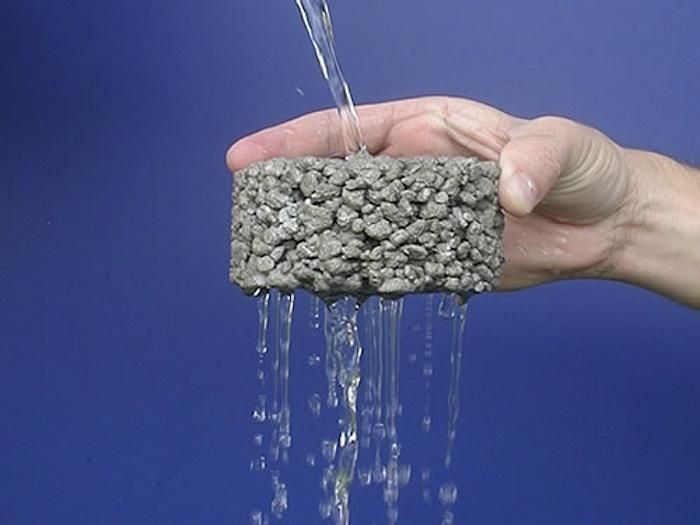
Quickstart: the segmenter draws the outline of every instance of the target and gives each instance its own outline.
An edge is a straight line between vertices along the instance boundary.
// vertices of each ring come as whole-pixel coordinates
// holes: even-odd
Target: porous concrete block
[[[230,279],[250,295],[260,289],[278,288],[287,291],[304,288],[328,300],[345,294],[362,298],[375,294],[394,296],[415,292],[444,292],[465,295],[492,290],[497,285],[503,262],[502,236],[504,223],[497,196],[499,169],[495,162],[480,162],[477,158],[442,157],[390,158],[361,154],[345,159],[316,158],[276,159],[258,163],[234,175]]]

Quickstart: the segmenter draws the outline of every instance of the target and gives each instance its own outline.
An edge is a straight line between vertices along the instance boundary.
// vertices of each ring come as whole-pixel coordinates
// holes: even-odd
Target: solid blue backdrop
[[[262,489],[251,481],[252,427],[250,412],[255,396],[255,304],[227,282],[230,182],[222,156],[233,138],[331,103],[292,0],[183,1],[26,0],[2,3],[0,30],[0,524],[244,524]],[[459,524],[695,524],[700,518],[700,315],[650,293],[617,283],[567,282],[516,293],[490,295],[475,299],[469,320],[456,471],[461,493],[454,510]],[[601,129],[623,145],[656,150],[698,164],[700,70],[699,5],[696,1],[622,0],[499,2],[354,0],[331,2],[340,57],[359,103],[426,94],[449,94],[479,99],[521,116],[560,113]],[[310,523],[318,500],[318,482],[300,467],[290,473],[290,523]],[[308,346],[320,346],[307,327],[308,297],[301,297],[294,327],[292,385],[302,385]],[[405,497],[400,523],[422,523],[418,502]],[[294,462],[301,464],[311,435],[296,425]],[[406,447],[421,440],[417,425],[401,428]],[[422,321],[419,307],[406,313],[404,330]],[[405,362],[404,393],[411,398],[411,367]],[[296,414],[304,413],[304,396],[292,394]]]

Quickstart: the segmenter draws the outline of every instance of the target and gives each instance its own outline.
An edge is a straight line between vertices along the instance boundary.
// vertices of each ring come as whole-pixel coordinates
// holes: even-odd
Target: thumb
[[[501,175],[499,186],[499,196],[501,204],[506,211],[518,217],[529,214],[544,198],[566,168],[571,155],[571,146],[569,121],[555,117],[541,117],[514,128],[510,133],[510,140],[502,150],[500,156]]]

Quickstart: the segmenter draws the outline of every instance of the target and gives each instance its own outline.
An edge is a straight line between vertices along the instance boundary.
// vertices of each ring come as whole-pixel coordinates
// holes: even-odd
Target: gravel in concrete
[[[498,283],[504,258],[502,240],[504,222],[497,198],[499,168],[495,162],[482,162],[475,158],[445,157],[389,158],[361,154],[345,159],[314,158],[278,159],[258,163],[235,175],[232,229],[230,279],[248,293],[271,288],[286,290],[304,288],[328,300],[343,295],[363,297],[375,294],[395,296],[416,292],[444,292],[465,295],[492,290]]]

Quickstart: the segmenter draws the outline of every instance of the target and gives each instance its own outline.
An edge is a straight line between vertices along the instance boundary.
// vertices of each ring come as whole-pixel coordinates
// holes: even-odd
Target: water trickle
[[[264,472],[271,468],[276,468],[280,461],[284,464],[288,462],[291,439],[291,414],[289,398],[290,352],[291,326],[294,303],[294,295],[274,290],[270,292],[260,290],[257,296],[258,324],[258,338],[256,346],[259,368],[256,375],[261,386],[252,413],[253,421],[260,426],[256,428],[253,440],[257,450],[250,464],[251,471]],[[270,503],[270,510],[275,517],[282,517],[288,506],[287,486],[281,479],[279,470],[269,471],[272,480],[273,498]],[[267,515],[261,511],[254,511],[251,515],[251,523],[261,522],[269,523]],[[269,432],[267,440],[269,447],[264,454],[260,453],[265,439],[265,431]],[[270,375],[266,375],[265,366],[269,367]]]
[[[278,473],[273,473],[272,477],[274,494],[271,504],[271,512],[276,518],[281,519],[288,508],[288,493],[286,484],[280,481]]]
[[[312,296],[311,301],[310,310],[309,327],[313,329],[319,329],[321,320],[321,311],[322,309],[321,304],[322,302],[320,298],[316,296]]]
[[[401,384],[399,371],[402,360],[400,334],[404,300],[375,297],[366,299],[361,310],[356,299],[344,297],[326,306],[323,318],[326,347],[324,367],[328,388],[327,393],[311,390],[307,395],[308,410],[313,418],[322,423],[332,417],[337,420],[340,430],[336,436],[321,440],[320,447],[301,456],[305,465],[321,475],[322,499],[318,508],[320,516],[333,520],[335,525],[349,525],[350,488],[355,478],[359,487],[378,486],[386,508],[386,521],[391,525],[398,523],[401,488],[416,482],[418,493],[428,505],[439,504],[442,524],[454,523],[453,508],[457,493],[453,481],[436,485],[428,465],[422,464],[417,471],[402,460],[402,445],[399,434]],[[255,429],[253,436],[254,452],[249,468],[257,475],[265,475],[272,483],[272,499],[251,514],[250,522],[268,524],[271,519],[283,518],[289,507],[289,491],[284,479],[291,444],[290,371],[290,343],[294,295],[275,291],[260,293],[256,301],[259,317],[256,351],[263,374],[252,412]],[[432,439],[433,425],[431,390],[435,352],[435,314],[451,321],[451,341],[449,354],[450,372],[445,468],[450,469],[460,408],[460,387],[463,353],[462,342],[466,321],[467,306],[455,296],[444,296],[436,307],[435,296],[426,295],[423,349],[412,361],[422,359],[416,372],[424,383],[425,401],[417,406],[419,421],[427,443]],[[322,357],[311,352],[306,360],[311,369],[321,365]],[[327,414],[322,409],[324,404],[341,409]],[[364,348],[361,343],[358,328],[362,328]],[[358,327],[360,309],[363,323]]]
[[[342,426],[338,441],[338,454],[334,472],[332,515],[337,525],[349,525],[349,494],[355,471],[359,450],[357,426],[357,395],[361,374],[360,361],[362,352],[357,325],[357,314],[360,307],[355,298],[343,297],[328,305],[324,318],[327,350],[327,357],[333,360],[334,375],[342,392],[342,402],[344,413]]]
[[[461,305],[456,305],[454,310],[450,359],[451,371],[451,375],[448,399],[448,437],[446,454],[445,459],[445,466],[449,470],[452,460],[452,453],[456,436],[456,428],[459,415],[460,405],[460,392],[463,344],[463,337],[466,321],[468,303],[466,301]]]
[[[279,369],[280,397],[279,436],[280,446],[287,451],[291,446],[291,412],[289,400],[290,349],[292,316],[294,305],[294,295],[290,293],[280,294],[278,303],[279,309],[278,320],[279,324],[278,337],[278,343],[280,360]]]
[[[383,427],[378,424],[374,426],[379,438],[386,436],[388,443],[388,456],[386,466],[381,465],[381,455],[377,453],[375,469],[377,476],[377,481],[382,480],[384,484],[383,498],[387,508],[387,518],[390,525],[396,523],[398,519],[399,483],[399,464],[401,449],[398,437],[397,418],[400,412],[399,396],[400,334],[400,322],[403,310],[403,299],[379,299],[379,311],[380,321],[377,325],[379,329],[378,337],[382,355],[382,366],[384,373],[384,379],[385,401],[383,409],[384,416]]]
[[[335,408],[338,406],[337,381],[338,379],[337,374],[338,372],[336,359],[333,353],[333,345],[330,343],[335,337],[333,332],[334,328],[332,321],[327,314],[324,320],[324,332],[326,340],[325,370],[327,385],[326,405],[330,408]]]
[[[440,301],[438,308],[438,314],[441,318],[446,319],[451,319],[454,317],[456,309],[458,305],[458,300],[456,295],[452,294],[443,294]]]
[[[425,434],[429,434],[432,426],[431,403],[431,385],[434,368],[433,367],[433,328],[434,306],[434,298],[433,294],[426,294],[425,315],[424,341],[423,364],[422,372],[424,379],[425,399],[421,424],[423,430]]]
[[[266,337],[269,320],[269,306],[270,294],[267,292],[263,292],[257,297],[258,321],[258,336],[256,348],[257,353],[262,356],[266,354],[268,350]]]
[[[403,298],[395,300],[384,300],[384,322],[383,333],[385,341],[384,347],[385,355],[385,360],[387,400],[385,412],[386,416],[385,422],[388,436],[392,443],[398,441],[396,419],[399,414],[399,379],[400,349],[399,339],[400,335],[399,324],[403,309]]]
[[[344,154],[349,155],[360,151],[365,148],[357,114],[347,82],[346,82],[335,51],[334,37],[329,8],[326,0],[295,0],[308,34],[310,38],[323,76],[328,84],[339,112],[343,142]]]
[[[255,349],[258,361],[258,368],[256,372],[256,376],[259,386],[252,412],[252,419],[255,424],[255,429],[253,437],[253,442],[256,449],[249,465],[250,471],[257,475],[267,472],[268,458],[262,449],[264,438],[264,433],[268,428],[269,421],[267,388],[265,370],[269,358],[267,340],[270,312],[269,308],[270,300],[270,295],[267,291],[259,290],[256,295],[257,304],[258,322],[257,340]],[[257,508],[250,513],[250,525],[267,525],[269,521],[268,515]]]

